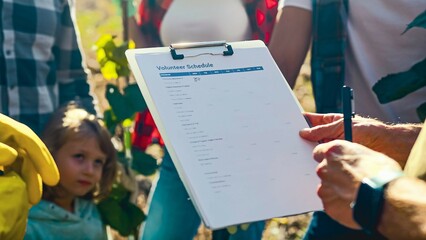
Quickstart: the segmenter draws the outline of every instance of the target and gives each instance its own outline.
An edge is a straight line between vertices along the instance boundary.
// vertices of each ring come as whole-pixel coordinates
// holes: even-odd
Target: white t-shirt
[[[380,79],[389,74],[405,71],[426,57],[426,30],[421,28],[413,28],[401,36],[401,34],[412,20],[426,9],[426,0],[349,0],[348,36],[349,43],[345,54],[346,68],[345,84],[350,86],[354,89],[355,107],[356,112],[364,116],[376,117],[382,120],[396,122],[420,122],[415,109],[426,101],[426,86],[400,99],[387,104],[380,104],[375,94],[372,90],[372,86]],[[284,0],[283,5],[303,8],[312,11],[312,0]]]
[[[247,40],[251,38],[251,30],[249,20],[243,2],[240,0],[174,0],[165,15],[160,30],[160,36],[163,44],[167,46],[173,43],[224,40],[230,42],[234,41]]]

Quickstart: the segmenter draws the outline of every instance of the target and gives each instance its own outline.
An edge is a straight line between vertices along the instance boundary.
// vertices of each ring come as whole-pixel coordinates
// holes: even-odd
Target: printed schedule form
[[[266,47],[256,41],[249,47],[239,47],[238,43],[233,44],[235,52],[232,56],[201,54],[181,60],[172,60],[169,52],[135,53],[132,68],[141,72],[135,75],[145,99],[169,151],[180,176],[197,210],[208,227],[215,229],[242,223],[295,214],[321,209],[321,204],[316,194],[316,188],[319,181],[315,172],[316,163],[312,158],[312,151],[315,145],[300,138],[298,134],[299,130],[308,126],[301,112],[301,108]]]

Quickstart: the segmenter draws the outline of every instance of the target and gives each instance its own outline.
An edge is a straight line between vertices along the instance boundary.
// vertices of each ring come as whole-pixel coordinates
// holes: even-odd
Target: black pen
[[[353,117],[355,113],[354,113],[352,108],[353,96],[353,89],[347,86],[343,86],[342,91],[343,114],[344,116],[344,134],[345,140],[350,141],[352,141],[352,117]]]

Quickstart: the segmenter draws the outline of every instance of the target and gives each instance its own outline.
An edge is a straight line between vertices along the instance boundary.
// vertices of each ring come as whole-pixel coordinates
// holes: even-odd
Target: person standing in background
[[[1,16],[0,27],[0,112],[28,125],[35,133],[40,134],[51,114],[61,105],[73,100],[80,102],[89,112],[94,113],[93,97],[89,94],[90,88],[87,82],[87,75],[83,66],[83,58],[79,46],[77,33],[71,12],[68,0],[49,0],[43,1],[29,0],[1,0],[0,5],[0,12]]]
[[[144,0],[139,7],[139,28],[135,23],[129,22],[136,29],[130,30],[131,38],[135,40],[137,47],[153,47],[168,46],[173,43],[224,40],[228,42],[255,39],[260,39],[268,44],[275,21],[278,0],[218,0],[212,1],[172,0]],[[158,182],[152,187],[147,219],[142,229],[141,239],[147,240],[154,239],[192,239],[196,234],[201,221],[181,181],[170,157],[166,150],[161,167]],[[231,239],[260,239],[264,228],[264,221],[250,224],[248,229],[238,229],[237,233],[230,236]],[[155,127],[148,132],[143,133],[149,135],[155,131]]]
[[[319,46],[318,37],[324,29],[318,29],[320,22],[317,17],[331,4],[340,4],[339,19],[343,19],[342,28],[336,31],[335,36],[331,36],[322,43],[323,48],[312,51],[312,77],[316,76],[317,71],[328,74],[338,71],[344,79],[313,79],[314,97],[335,94],[335,92],[328,92],[331,88],[320,89],[315,86],[321,81],[332,81],[330,85],[344,83],[354,89],[356,112],[361,115],[376,118],[389,122],[420,122],[415,110],[426,98],[426,88],[420,89],[396,101],[386,104],[380,104],[372,90],[372,86],[381,78],[389,74],[406,71],[426,56],[426,32],[422,29],[414,28],[402,35],[407,25],[426,8],[426,2],[422,0],[382,0],[364,1],[342,0],[327,1],[295,0],[286,0],[281,2],[283,6],[281,16],[276,24],[269,48],[274,58],[292,88],[312,41],[315,46]],[[315,212],[304,239],[368,239],[364,233],[346,228],[331,219],[323,212]],[[324,62],[316,54],[322,51],[327,53],[343,51],[344,55],[334,59],[330,62]],[[337,41],[341,41],[346,44],[335,44],[335,48],[329,47]],[[333,26],[338,23],[330,22],[328,26]],[[342,63],[345,65],[335,65],[334,62]],[[320,112],[327,113],[322,108]],[[336,91],[341,91],[338,86]],[[316,99],[317,103],[322,99]]]
[[[343,14],[342,18],[346,17],[346,29],[339,29],[348,33],[338,39],[333,36],[329,36],[329,41],[322,39],[325,43],[320,50],[331,52],[341,50],[329,47],[336,41],[345,41],[347,45],[336,45],[344,50],[344,68],[335,68],[334,62],[321,63],[322,71],[342,71],[345,84],[353,88],[355,105],[358,114],[376,118],[389,122],[420,122],[415,110],[426,98],[426,88],[420,89],[396,101],[386,104],[380,104],[371,87],[381,78],[389,74],[408,70],[416,63],[424,59],[426,55],[426,30],[419,28],[414,28],[402,35],[408,24],[426,8],[426,2],[422,0],[377,0],[366,2],[362,1],[342,0],[323,1],[319,0],[281,0],[280,17],[274,29],[269,49],[289,84],[293,87],[310,46],[311,41],[315,41],[323,29],[318,29],[317,16],[318,12],[325,9],[327,5],[334,2],[341,5],[347,3],[347,15]],[[321,61],[315,52],[311,51],[311,61]],[[312,2],[316,3],[316,13],[312,9]],[[313,85],[315,97],[319,90]],[[327,79],[313,79],[313,81],[327,81]],[[327,43],[329,48],[324,48]],[[312,70],[317,66],[311,66]]]

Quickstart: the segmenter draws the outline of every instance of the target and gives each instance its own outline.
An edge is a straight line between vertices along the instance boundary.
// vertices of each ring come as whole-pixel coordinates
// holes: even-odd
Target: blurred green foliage
[[[96,1],[76,1],[76,19],[80,34],[82,46],[86,56],[86,59],[90,62],[94,59],[96,59],[95,54],[96,54],[92,49],[94,43],[94,39],[98,39],[102,36],[106,34],[117,36],[117,40],[121,42],[122,24],[122,20],[120,16],[116,14],[117,10],[111,0],[98,0]]]
[[[127,60],[125,54],[125,50],[135,48],[135,43],[132,41],[127,42],[123,42],[121,45],[117,45],[115,41],[116,37],[110,34],[103,34],[94,45],[94,49],[96,52],[96,57],[98,64],[99,62],[101,72],[104,78],[108,80],[115,80],[121,77],[127,77],[130,75],[130,71]]]
[[[128,236],[134,232],[142,221],[144,221],[146,218],[145,214],[135,205],[129,202],[130,193],[122,185],[118,184],[114,184],[111,193],[108,198],[105,199],[98,203],[98,208],[100,212],[104,223],[110,226],[114,229],[118,231],[122,236]]]

